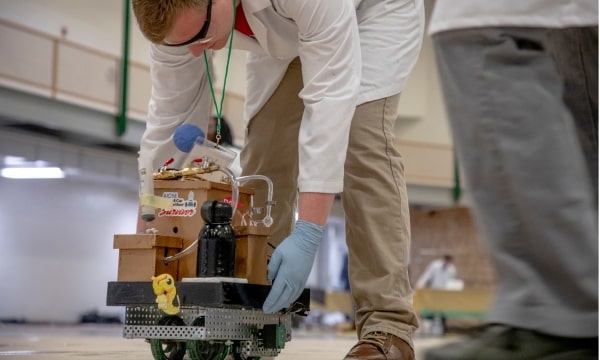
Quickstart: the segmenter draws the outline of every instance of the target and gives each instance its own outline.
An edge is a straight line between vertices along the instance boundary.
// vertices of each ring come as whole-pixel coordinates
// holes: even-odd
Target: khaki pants
[[[411,336],[418,323],[417,318],[412,308],[412,291],[408,276],[408,259],[410,243],[410,228],[408,203],[401,156],[394,144],[394,126],[400,94],[357,106],[352,124],[345,168],[344,188],[342,199],[346,221],[346,231],[349,254],[349,276],[356,312],[357,331],[359,338],[370,332],[382,331],[396,335],[412,345]],[[273,208],[272,245],[276,246],[289,234],[293,226],[297,197],[298,155],[298,134],[304,106],[297,95],[302,88],[301,65],[297,58],[290,65],[287,72],[273,95],[257,115],[250,120],[247,130],[246,144],[241,154],[241,162],[244,174],[260,174],[268,176],[274,183],[274,197],[276,204]],[[266,198],[266,189],[258,184],[250,184],[257,187],[257,199]]]

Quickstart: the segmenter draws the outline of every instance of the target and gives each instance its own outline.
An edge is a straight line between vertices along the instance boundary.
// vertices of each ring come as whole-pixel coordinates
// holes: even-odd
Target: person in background
[[[442,258],[434,260],[430,263],[428,265],[423,273],[416,282],[416,289],[423,288],[446,289],[451,280],[456,280],[456,268],[453,262],[452,256],[446,253]]]
[[[267,314],[289,308],[302,292],[312,267],[335,196],[340,193],[345,214],[351,290],[356,309],[358,343],[350,350],[345,359],[397,360],[414,359],[412,335],[419,324],[412,305],[412,295],[407,266],[410,242],[409,207],[401,155],[394,144],[394,130],[400,95],[419,55],[424,31],[423,0],[271,0],[267,1],[233,0],[132,0],[133,10],[141,31],[151,42],[152,90],[146,130],[141,139],[140,153],[155,153],[157,164],[170,156],[172,132],[183,122],[196,122],[206,129],[213,90],[208,71],[213,50],[234,47],[248,51],[246,62],[245,144],[241,153],[242,175],[260,174],[273,180],[274,207],[270,241],[274,249],[268,265],[268,276],[274,283],[262,307]],[[255,191],[255,198],[266,198],[267,189],[249,184]]]
[[[416,289],[428,288],[444,290],[448,288],[452,281],[456,279],[456,267],[453,262],[453,257],[447,253],[446,255],[429,263],[422,275],[418,278],[416,285]],[[436,316],[426,316],[425,318],[433,321],[435,325],[439,320],[439,330],[432,331],[437,335],[444,335],[447,331],[447,323],[445,314],[441,314]]]
[[[514,359],[598,359],[598,208],[574,120],[583,115],[564,103],[564,75],[574,70],[568,62],[555,61],[554,52],[559,51],[566,57],[583,58],[597,68],[598,1],[594,0],[567,1],[521,0],[488,1],[484,0],[437,0],[430,24],[444,96],[457,154],[473,198],[474,213],[482,230],[497,276],[496,292],[487,315],[487,325],[474,337],[430,350],[425,355],[425,360]],[[575,34],[587,33],[597,39],[581,46],[554,48],[553,32],[562,31],[573,42],[580,40]],[[582,73],[577,82],[595,82],[594,72]],[[577,120],[584,123],[590,119],[581,118]]]

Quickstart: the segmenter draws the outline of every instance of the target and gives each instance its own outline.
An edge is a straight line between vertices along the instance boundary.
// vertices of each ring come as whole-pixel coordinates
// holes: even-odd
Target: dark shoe
[[[507,359],[514,360],[584,360],[598,359],[598,338],[567,338],[548,335],[533,331],[500,325],[488,325],[478,334],[467,340],[452,343],[425,352],[425,360],[503,360]]]
[[[343,360],[414,360],[414,351],[405,341],[393,335],[382,332],[374,332],[368,334],[357,343],[349,352]]]

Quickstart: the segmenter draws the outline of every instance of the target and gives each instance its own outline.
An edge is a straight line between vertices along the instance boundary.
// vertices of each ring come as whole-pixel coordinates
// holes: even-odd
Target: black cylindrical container
[[[201,216],[205,223],[199,234],[199,242],[197,268],[197,277],[234,277],[235,253],[235,246],[236,242],[233,228],[231,224],[232,211],[232,207],[227,203],[216,201],[205,201],[201,208]]]

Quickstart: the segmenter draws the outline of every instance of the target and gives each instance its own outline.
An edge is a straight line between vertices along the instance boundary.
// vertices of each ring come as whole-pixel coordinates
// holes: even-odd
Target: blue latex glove
[[[323,236],[324,228],[313,223],[301,220],[298,220],[292,233],[276,248],[271,257],[268,267],[268,277],[273,283],[272,287],[263,305],[263,311],[266,313],[273,313],[290,306],[301,294],[307,281],[312,268],[318,247]]]

